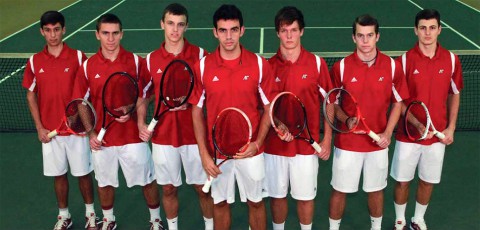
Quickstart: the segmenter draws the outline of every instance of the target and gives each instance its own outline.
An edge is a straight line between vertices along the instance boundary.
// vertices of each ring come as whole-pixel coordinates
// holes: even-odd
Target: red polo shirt
[[[40,119],[45,129],[52,130],[56,129],[65,113],[66,106],[71,100],[73,87],[77,70],[86,57],[83,52],[68,47],[66,43],[63,43],[63,47],[61,52],[58,57],[55,57],[48,52],[48,48],[46,45],[44,50],[31,56],[27,62],[23,79],[22,86],[28,90],[37,94],[37,102],[39,107]]]

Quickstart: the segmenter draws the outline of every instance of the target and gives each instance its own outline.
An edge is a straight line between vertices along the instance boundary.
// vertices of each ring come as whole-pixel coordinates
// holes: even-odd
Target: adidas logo
[[[96,79],[102,77],[98,74],[96,74],[94,78]]]
[[[244,81],[247,80],[248,80],[249,76],[247,75],[245,75],[243,79]]]
[[[416,68],[415,71],[414,70],[413,74],[419,74],[419,72]]]
[[[381,77],[377,80],[379,81],[383,81],[384,77]]]
[[[45,72],[42,67],[39,71],[39,73],[44,73]]]
[[[69,68],[65,68],[64,72],[69,72]]]
[[[162,70],[159,68],[157,71],[157,73],[162,73]]]
[[[219,78],[216,76],[215,75],[212,81],[214,82],[219,81]]]
[[[303,74],[302,77],[302,79],[306,79],[307,78],[307,74]]]
[[[439,72],[439,74],[443,74],[444,73],[444,69],[440,69]]]
[[[281,79],[277,76],[275,80],[275,82],[281,82]]]
[[[357,82],[358,81],[354,76],[351,81],[352,82]]]

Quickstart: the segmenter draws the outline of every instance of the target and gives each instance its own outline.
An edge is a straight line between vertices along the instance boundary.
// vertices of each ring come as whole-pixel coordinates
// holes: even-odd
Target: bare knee
[[[173,196],[177,194],[177,188],[174,186],[170,184],[168,185],[163,185],[162,188],[164,197],[165,196]]]

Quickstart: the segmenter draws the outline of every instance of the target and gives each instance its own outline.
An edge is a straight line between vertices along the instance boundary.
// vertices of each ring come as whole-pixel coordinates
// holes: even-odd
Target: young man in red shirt
[[[363,170],[363,190],[368,193],[368,206],[371,219],[371,230],[380,230],[383,213],[383,189],[387,186],[388,164],[388,147],[390,143],[392,133],[400,116],[402,99],[408,98],[408,91],[402,69],[400,64],[378,50],[376,44],[380,36],[378,20],[369,15],[363,15],[356,18],[352,26],[353,30],[352,38],[356,46],[354,53],[335,63],[331,71],[334,87],[342,87],[351,93],[357,100],[360,108],[367,124],[373,132],[377,133],[380,137],[379,141],[373,142],[368,135],[361,135],[354,133],[340,133],[336,134],[334,143],[335,147],[332,169],[332,193],[330,199],[330,208],[329,212],[330,230],[338,230],[345,209],[347,193],[357,192],[360,176]],[[390,116],[386,117],[390,106]]]
[[[96,139],[102,124],[98,122],[94,130],[90,134],[90,146],[94,151],[92,156],[96,178],[98,182],[98,192],[103,214],[103,221],[97,226],[103,230],[114,230],[117,226],[113,208],[115,188],[118,187],[118,167],[121,166],[128,188],[137,185],[142,186],[145,199],[150,212],[150,229],[164,229],[161,221],[158,189],[155,183],[153,163],[148,144],[139,138],[136,112],[116,119],[116,123],[109,127],[101,143]],[[111,74],[119,71],[127,73],[138,78],[146,73],[141,72],[140,65],[143,60],[136,55],[125,50],[120,44],[123,34],[121,20],[115,15],[108,13],[98,17],[96,29],[96,36],[101,45],[99,51],[83,63],[77,74],[74,92],[76,96],[89,99],[95,108],[99,119],[109,115],[103,113],[102,100],[102,90],[106,81]]]
[[[291,189],[291,195],[297,202],[297,212],[300,223],[300,229],[305,230],[312,229],[312,222],[314,211],[314,200],[317,190],[318,157],[326,161],[330,155],[332,133],[330,128],[326,123],[324,131],[324,139],[319,143],[323,150],[319,153],[308,143],[302,140],[293,140],[293,137],[284,137],[284,141],[278,137],[275,131],[271,128],[265,142],[265,159],[266,169],[265,190],[270,199],[270,204],[274,230],[283,230],[288,212],[288,205],[287,196],[289,184]],[[310,131],[312,136],[315,140],[320,141],[320,118],[321,102],[331,87],[330,76],[326,62],[321,58],[305,50],[301,44],[301,38],[304,32],[305,23],[302,12],[295,7],[287,6],[278,11],[275,17],[275,26],[280,42],[280,46],[277,52],[269,61],[272,67],[275,78],[275,87],[280,91],[288,91],[293,93],[302,100],[307,111]]]
[[[433,190],[434,184],[438,184],[440,181],[445,150],[445,146],[453,143],[460,100],[460,92],[463,87],[462,70],[459,59],[456,55],[442,47],[438,42],[438,37],[441,33],[440,16],[438,11],[431,9],[426,9],[417,13],[415,20],[415,33],[418,38],[418,44],[397,59],[401,61],[406,78],[411,98],[405,101],[405,107],[413,100],[419,100],[426,104],[429,110],[433,125],[445,135],[445,139],[439,139],[431,134],[426,139],[419,142],[411,141],[405,133],[404,123],[400,122],[396,136],[397,140],[390,174],[396,181],[394,199],[396,218],[394,229],[407,229],[405,213],[409,190],[409,183],[414,177],[415,171],[418,166],[419,181],[416,196],[415,212],[410,224],[410,229],[417,230],[427,229],[424,217]]]
[[[211,196],[202,191],[202,186],[208,177],[203,169],[194,134],[192,120],[192,110],[190,105],[165,113],[160,119],[153,132],[148,131],[145,119],[148,104],[154,97],[156,106],[160,97],[160,83],[163,72],[168,64],[173,60],[178,59],[186,61],[192,68],[196,62],[207,54],[204,49],[189,43],[184,36],[188,26],[188,13],[186,8],[180,4],[174,2],[165,8],[160,24],[164,32],[165,39],[160,48],[147,55],[143,67],[148,74],[143,75],[147,79],[141,79],[146,82],[142,97],[145,102],[141,102],[138,111],[138,123],[141,139],[147,141],[152,137],[152,156],[155,166],[156,181],[163,187],[162,200],[168,223],[168,229],[173,230],[178,229],[178,202],[177,189],[182,183],[181,177],[182,163],[185,173],[187,185],[192,183],[199,197],[200,205],[205,223],[205,230],[213,230],[213,202]]]
[[[245,31],[242,14],[240,10],[234,5],[222,5],[215,12],[213,18],[214,27],[213,31],[214,35],[219,41],[219,46],[213,53],[203,58],[195,65],[196,79],[194,91],[189,101],[193,105],[192,112],[195,135],[198,145],[203,166],[208,175],[215,177],[211,188],[211,192],[214,203],[214,225],[217,230],[230,229],[231,221],[230,205],[235,199],[235,180],[238,185],[241,201],[246,202],[249,208],[249,224],[253,230],[266,229],[266,214],[265,207],[262,197],[262,186],[265,175],[263,152],[263,142],[270,126],[268,116],[270,100],[275,96],[272,87],[272,73],[268,62],[263,58],[245,49],[239,42]],[[235,159],[227,161],[219,168],[212,159],[213,146],[211,138],[212,127],[216,116],[221,110],[228,107],[236,107],[246,113],[252,124],[253,132],[252,141],[245,152],[237,154]],[[207,109],[206,120],[203,111],[204,105]]]
[[[88,144],[88,138],[71,135],[59,135],[51,139],[46,135],[56,128],[64,115],[66,106],[72,98],[72,91],[76,72],[86,57],[83,52],[70,48],[62,39],[65,32],[65,20],[63,15],[56,11],[47,11],[40,17],[40,32],[47,42],[43,51],[31,56],[26,65],[22,86],[27,89],[27,99],[31,114],[36,126],[38,137],[42,144],[44,176],[54,176],[54,185],[59,211],[58,219],[54,229],[59,230],[69,229],[72,225],[71,215],[68,209],[68,196],[69,186],[67,173],[69,165],[73,176],[78,177],[80,190],[86,206],[86,229],[96,229],[92,180],[90,174],[93,169],[90,159],[91,153]]]

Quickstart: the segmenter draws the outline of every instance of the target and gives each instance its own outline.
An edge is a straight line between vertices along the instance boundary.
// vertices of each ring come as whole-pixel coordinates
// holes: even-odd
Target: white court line
[[[35,22],[24,28],[4,38],[0,40],[0,43],[9,38],[25,30],[38,23],[40,22],[38,21]],[[60,12],[76,4],[82,0],[79,0],[59,10]]]
[[[162,31],[163,29],[157,28],[153,28],[147,29],[149,28],[133,28],[125,29],[124,27],[123,31]],[[305,29],[350,29],[353,27],[305,27]],[[246,27],[245,29],[249,30],[253,29],[260,30],[272,30],[276,28],[274,27]],[[379,29],[414,29],[414,27],[382,27]],[[190,28],[189,26],[188,30],[212,30],[212,28]],[[77,31],[80,32],[93,32],[96,30],[80,30],[82,31]],[[443,27],[444,29],[448,29],[448,27]]]
[[[95,18],[83,26],[78,29],[68,36],[67,36],[62,40],[64,41],[66,40],[75,34],[80,31],[87,26],[93,22],[97,20],[98,17]],[[13,72],[11,74],[0,80],[0,84],[2,83],[11,77],[18,72],[24,69],[25,67],[25,65],[23,65],[23,66],[19,68]],[[102,15],[110,11],[115,8],[119,5],[125,1],[126,0],[122,0],[122,1],[118,3],[112,7],[101,14],[99,15]]]
[[[263,53],[264,45],[264,29],[262,29],[264,28],[260,29],[260,40],[259,53]]]
[[[477,9],[459,0],[455,0],[458,2],[475,11],[479,13],[480,13],[480,10]]]
[[[453,28],[448,25],[445,21],[441,20],[441,23],[448,27],[454,32],[461,37],[474,46],[478,49],[480,49],[480,46],[476,44],[476,43],[472,41],[468,38]],[[411,3],[416,6],[420,9],[423,10],[423,8],[411,0],[407,0]]]

